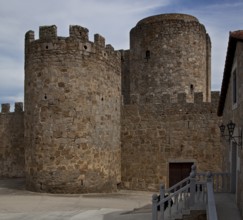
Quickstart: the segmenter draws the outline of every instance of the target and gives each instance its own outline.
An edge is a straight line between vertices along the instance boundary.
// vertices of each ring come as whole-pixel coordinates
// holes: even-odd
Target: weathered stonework
[[[115,51],[110,44],[105,46],[105,39],[99,35],[95,35],[94,43],[88,40],[88,29],[78,26],[70,26],[70,36],[66,38],[56,36],[56,26],[40,27],[40,39],[34,41],[34,35],[32,31],[26,33],[25,74],[25,134],[26,156],[26,178],[27,188],[35,191],[58,192],[65,193],[111,191],[115,190],[120,180],[120,112],[121,88],[120,53]]]
[[[176,103],[170,103],[170,96],[162,96],[163,104],[148,104],[144,105],[134,104],[124,106],[122,112],[122,130],[121,134],[122,144],[122,183],[125,188],[145,190],[146,189],[154,190],[158,189],[160,184],[165,183],[168,187],[169,181],[169,162],[192,162],[196,163],[199,171],[211,170],[212,171],[221,171],[222,159],[222,150],[220,144],[220,134],[217,125],[221,120],[217,115],[217,109],[219,93],[215,91],[212,95],[212,103],[202,102],[202,93],[195,94],[195,101],[187,104],[185,94],[180,94]]]
[[[130,84],[129,90],[130,96],[128,98],[124,92],[126,103],[132,102],[133,96],[139,96],[139,103],[145,103],[152,98],[160,100],[163,94],[169,94],[175,97],[177,93],[187,93],[187,100],[192,100],[194,92],[203,92],[204,97],[204,101],[210,101],[211,81],[211,44],[210,39],[203,25],[199,23],[195,17],[187,15],[177,14],[164,14],[146,18],[138,22],[136,26],[130,31],[130,44],[129,57],[125,55],[123,64],[126,66],[128,61],[131,65],[128,74],[125,67],[123,75],[130,75],[125,85]]]
[[[39,39],[35,39],[34,31],[27,31],[25,38],[25,112],[18,116],[19,113],[2,113],[1,135],[8,133],[8,138],[2,143],[6,153],[15,144],[10,143],[12,131],[4,129],[9,122],[8,115],[15,117],[24,124],[24,128],[20,127],[15,132],[19,137],[24,133],[25,160],[21,159],[25,166],[27,188],[33,191],[62,193],[103,192],[117,190],[117,184],[128,189],[156,190],[162,182],[168,184],[169,162],[195,162],[199,170],[221,171],[222,161],[218,125],[221,119],[215,115],[219,93],[211,93],[211,42],[203,25],[193,16],[178,14],[167,14],[144,18],[130,32],[131,48],[127,50],[115,51],[111,45],[106,45],[103,37],[96,34],[92,43],[88,38],[88,29],[78,26],[70,26],[70,32],[68,37],[57,36],[57,26],[41,26],[39,33]],[[23,139],[19,138],[18,148],[23,149]],[[2,112],[8,112],[9,106],[4,104]],[[11,161],[7,153],[1,159]],[[11,165],[14,174],[19,169]]]
[[[122,111],[122,128],[121,137],[122,143],[121,147],[122,155],[122,183],[125,188],[132,189],[147,189],[156,190],[161,182],[169,184],[169,162],[189,162],[196,163],[199,170],[204,170],[220,171],[222,167],[222,153],[219,140],[220,139],[218,127],[220,120],[216,113],[219,95],[218,93],[212,93],[212,102],[211,98],[211,44],[210,39],[203,25],[193,16],[180,14],[164,14],[146,18],[138,22],[136,26],[130,31],[130,50],[121,51],[122,59],[122,72],[124,104]]]
[[[23,103],[15,103],[15,112],[10,112],[10,104],[2,104],[1,107],[2,110],[0,114],[0,172],[0,177],[25,177],[25,170],[24,147],[24,121],[23,114],[24,116],[23,107]]]

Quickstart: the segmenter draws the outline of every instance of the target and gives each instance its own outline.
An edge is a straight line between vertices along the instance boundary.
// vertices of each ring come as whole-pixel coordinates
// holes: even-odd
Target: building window
[[[233,104],[236,104],[237,102],[237,83],[236,70],[233,72],[233,82],[232,83],[233,89],[232,93],[233,91]]]

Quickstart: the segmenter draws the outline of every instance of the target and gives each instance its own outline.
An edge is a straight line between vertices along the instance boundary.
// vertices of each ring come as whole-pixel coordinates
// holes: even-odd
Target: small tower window
[[[150,50],[146,50],[145,57],[145,58],[148,62],[148,59],[150,59]]]
[[[190,89],[191,95],[193,93],[194,89],[194,85],[192,84],[190,84]]]
[[[123,56],[121,56],[121,62],[124,62],[125,61]]]

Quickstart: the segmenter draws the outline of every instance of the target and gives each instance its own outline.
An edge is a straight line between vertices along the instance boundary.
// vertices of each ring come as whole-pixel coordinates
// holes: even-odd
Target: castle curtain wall
[[[24,139],[24,120],[23,103],[15,103],[15,112],[10,112],[10,104],[2,104],[2,109],[0,115],[0,178],[11,177],[25,177],[25,162]]]
[[[131,86],[123,86],[124,104],[122,108],[122,130],[121,134],[122,170],[122,182],[125,188],[136,189],[158,189],[159,184],[164,183],[168,186],[169,176],[169,162],[195,162],[200,170],[222,171],[222,160],[218,125],[221,119],[216,115],[219,93],[211,93],[211,42],[204,26],[193,16],[181,14],[163,14],[141,19],[130,32],[130,50],[125,53],[122,65],[122,79]]]
[[[122,156],[122,183],[124,187],[128,189],[153,190],[158,190],[160,184],[165,184],[168,188],[169,182],[169,162],[192,162],[197,164],[198,171],[209,171],[218,172],[222,170],[222,149],[220,145],[220,136],[218,126],[221,120],[217,115],[217,109],[219,93],[212,92],[212,103],[202,102],[202,93],[195,94],[195,99],[193,103],[187,103],[185,99],[185,94],[180,94],[176,103],[171,103],[169,95],[162,96],[161,103],[154,103],[142,105],[137,104],[125,105],[122,109],[122,129],[121,136],[122,144],[121,148]]]

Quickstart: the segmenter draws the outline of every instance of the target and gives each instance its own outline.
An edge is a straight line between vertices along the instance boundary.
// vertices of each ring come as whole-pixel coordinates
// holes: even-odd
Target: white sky
[[[29,29],[34,31],[37,39],[38,35],[39,26],[56,24],[59,36],[68,36],[69,25],[80,25],[89,29],[89,38],[93,42],[93,34],[98,33],[106,38],[106,43],[111,45],[116,49],[129,49],[129,32],[131,28],[135,26],[138,21],[148,16],[165,13],[184,13],[192,15],[198,18],[200,22],[204,25],[211,38],[212,44],[212,90],[220,90],[228,41],[229,31],[233,31],[243,29],[243,0],[140,0],[40,0],[0,0],[0,103],[11,103],[24,100],[24,35]]]

